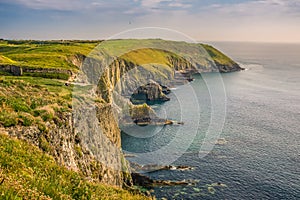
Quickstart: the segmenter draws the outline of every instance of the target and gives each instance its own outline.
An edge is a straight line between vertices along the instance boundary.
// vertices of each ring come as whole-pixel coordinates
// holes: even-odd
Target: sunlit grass
[[[79,43],[75,42],[65,43],[50,43],[40,41],[40,42],[31,43],[30,41],[18,42],[1,41],[0,44],[0,64],[7,64],[12,63],[7,61],[14,61],[13,63],[20,66],[24,66],[34,68],[45,68],[68,69],[76,69],[76,67],[68,60],[73,56],[77,54],[88,55],[92,49],[96,47],[98,43],[94,42],[88,43]]]
[[[42,125],[46,122],[54,118],[58,121],[60,121],[59,117],[57,117],[61,112],[70,111],[72,106],[71,103],[71,95],[72,87],[65,86],[63,82],[59,80],[34,77],[28,77],[22,76],[18,77],[12,76],[4,76],[0,78],[0,126],[8,127],[17,125],[17,124],[25,126],[35,125]]]
[[[0,198],[3,199],[109,199],[129,199],[127,200],[148,199],[146,197],[128,192],[124,190],[98,183],[92,183],[85,180],[83,176],[75,172],[68,170],[64,167],[58,165],[52,157],[43,153],[40,149],[25,142],[10,138],[0,133]]]

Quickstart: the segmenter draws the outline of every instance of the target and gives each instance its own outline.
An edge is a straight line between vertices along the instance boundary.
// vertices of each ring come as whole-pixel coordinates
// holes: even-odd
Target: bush
[[[51,152],[52,148],[50,144],[46,139],[44,136],[41,136],[39,139],[39,146],[43,151],[47,152]]]
[[[19,116],[19,120],[22,124],[24,126],[31,126],[33,124],[34,120],[34,119],[31,115],[24,113],[20,115]]]
[[[54,116],[53,115],[53,114],[49,112],[45,112],[45,113],[41,115],[41,119],[42,118],[44,122],[52,120]]]
[[[44,126],[46,125],[41,122],[39,122],[38,125],[38,129],[42,132],[46,132],[47,128],[48,127]]]
[[[69,74],[61,73],[48,73],[44,72],[38,73],[27,73],[29,72],[23,74],[26,76],[37,77],[39,77],[53,79],[55,79],[68,80],[70,76]]]
[[[10,99],[5,102],[12,107],[16,112],[30,112],[31,110],[31,109],[21,97],[17,97],[19,98]]]
[[[33,113],[34,116],[36,117],[40,116],[46,112],[46,110],[34,110]]]
[[[17,115],[14,113],[9,113],[5,111],[1,111],[3,112],[0,112],[0,125],[1,123],[4,127],[8,127],[15,126],[17,123]]]

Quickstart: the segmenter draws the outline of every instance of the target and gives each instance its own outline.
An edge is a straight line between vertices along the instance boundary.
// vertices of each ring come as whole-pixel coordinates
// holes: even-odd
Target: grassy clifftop
[[[2,40],[4,41],[0,41],[0,64],[12,64],[20,66],[24,66],[32,68],[45,68],[68,69],[75,70],[77,67],[70,62],[70,58],[75,55],[80,54],[87,55],[94,48],[95,48],[98,42],[75,42],[77,41],[69,42],[59,41],[55,42],[39,41],[6,41]]]
[[[130,52],[126,52],[126,55],[119,55],[123,58],[137,64],[146,64],[150,62],[155,62],[163,64],[169,64],[170,62],[168,58],[179,56],[189,57],[196,52],[198,52],[198,61],[202,66],[207,65],[206,59],[212,59],[215,63],[225,65],[231,66],[236,63],[227,56],[213,47],[205,44],[194,44],[183,42],[179,42],[160,40],[156,39],[140,40],[127,40],[92,41],[18,41],[0,40],[0,65],[15,65],[33,69],[37,68],[50,69],[70,70],[76,72],[78,69],[78,63],[74,60],[80,55],[87,56],[95,49],[99,49],[99,43],[101,49],[105,49],[108,53],[116,55],[123,51],[123,47],[133,50]],[[183,53],[180,55],[175,55],[179,52]]]
[[[30,126],[34,124],[39,125],[40,129],[44,129],[46,121],[47,122],[54,119],[60,121],[58,117],[59,113],[70,111],[72,106],[71,103],[71,88],[64,86],[63,82],[59,80],[41,78],[37,77],[28,77],[2,76],[0,79],[0,126],[8,127],[17,125],[26,126]]]
[[[66,168],[60,164],[56,163],[54,157],[50,156],[55,151],[61,151],[53,148],[60,148],[60,143],[55,146],[51,146],[52,135],[51,128],[54,124],[58,127],[64,127],[67,120],[63,117],[71,112],[72,102],[72,86],[66,86],[64,80],[39,77],[36,77],[37,74],[28,73],[21,76],[13,76],[7,72],[0,74],[0,193],[0,199],[110,199],[147,199],[146,197],[139,195],[111,186],[106,185],[95,180],[89,181],[81,171],[75,172]],[[74,71],[78,68],[67,60],[70,56],[83,53],[88,54],[85,48],[77,50],[73,49],[75,44],[35,44],[24,42],[9,44],[12,42],[2,41],[1,51],[7,52],[1,55],[0,60],[1,65],[9,65],[34,68],[38,69],[42,68],[47,69],[66,69]],[[33,141],[29,143],[1,135],[2,132],[14,135],[14,132],[22,133],[25,130],[33,130],[35,133],[24,132],[24,139]],[[74,142],[75,156],[80,158],[85,155],[80,146]],[[97,44],[92,42],[90,43],[80,43],[79,46],[94,46]],[[56,47],[60,49],[66,48],[65,54],[56,52]],[[62,142],[66,141],[65,135],[58,135]],[[36,59],[29,59],[32,55]],[[40,137],[38,139],[32,138],[37,136]],[[95,163],[92,159],[91,165]],[[26,45],[26,50],[22,50]],[[88,47],[90,51],[93,47]],[[95,164],[95,170],[99,170],[97,168]]]

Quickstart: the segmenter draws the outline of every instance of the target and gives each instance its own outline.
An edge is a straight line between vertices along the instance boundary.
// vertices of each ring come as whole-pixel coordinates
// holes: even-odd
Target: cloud
[[[9,1],[6,1],[6,3],[9,3],[21,5],[25,6],[29,8],[35,9],[39,9],[44,10],[42,9],[51,10],[76,10],[81,8],[85,6],[86,5],[82,2],[84,1],[76,0],[54,0],[50,1],[46,0],[13,0]]]
[[[240,16],[278,16],[282,16],[294,14],[298,14],[300,10],[300,0],[254,0],[250,1],[247,1],[239,3],[229,4],[220,3],[211,5],[206,8],[208,10],[212,10],[221,14],[235,17]]]
[[[118,11],[123,10],[122,13],[129,14],[135,14],[139,15],[144,12],[146,14],[152,13],[156,13],[158,10],[167,12],[168,11],[175,9],[175,10],[184,9],[190,8],[192,5],[181,0],[112,0],[108,1],[104,0],[50,0],[52,1],[46,0],[0,0],[0,2],[4,2],[10,4],[14,4],[21,5],[27,7],[31,9],[44,10],[72,11],[87,10],[100,10],[104,11],[111,12],[115,10]]]
[[[216,40],[258,40],[262,41],[269,40],[295,40],[300,41],[300,0],[231,0],[229,1],[217,0],[210,1],[204,0],[108,0],[19,0],[0,0],[1,5],[5,5],[2,10],[6,9],[5,4],[12,4],[19,5],[16,7],[7,6],[14,12],[8,12],[12,17],[6,18],[6,14],[0,12],[0,16],[10,27],[14,26],[19,28],[23,19],[33,26],[28,30],[28,34],[36,27],[47,24],[48,32],[56,29],[58,25],[63,28],[74,26],[76,31],[65,31],[67,35],[78,34],[86,34],[93,35],[98,30],[97,27],[101,27],[98,32],[104,35],[108,35],[129,28],[148,26],[164,27],[183,31],[187,34],[197,39]],[[54,15],[62,20],[53,20],[52,26],[45,22],[52,21],[48,19],[48,15]],[[87,29],[86,33],[78,33],[78,26],[82,27],[82,32]],[[15,31],[20,35],[25,34],[21,31]],[[23,12],[17,12],[20,5]],[[31,9],[23,9],[24,6]],[[4,31],[9,32],[7,27]],[[39,10],[36,13],[33,9]],[[70,13],[65,11],[75,11]],[[20,17],[13,17],[16,15]]]
[[[151,7],[156,7],[161,3],[165,1],[163,0],[142,0],[140,1],[142,6],[144,7],[148,7],[153,8]]]
[[[183,9],[192,7],[192,5],[190,4],[186,4],[178,2],[173,2],[167,5],[170,7],[180,8],[184,8]]]
[[[37,0],[0,0],[0,1],[5,3],[22,5],[32,9],[49,10],[72,10],[93,9],[97,8],[100,9],[109,8],[119,10],[118,7],[126,8],[133,11],[140,9],[148,10],[153,9],[158,9],[167,11],[173,9],[183,9],[194,8],[190,10],[195,11],[201,9],[212,9],[217,10],[224,13],[251,13],[263,12],[267,10],[269,11],[273,9],[273,12],[279,11],[287,13],[291,12],[295,14],[300,11],[300,0],[253,0],[245,1],[238,3],[227,3],[221,0],[217,1],[212,1],[215,3],[209,3],[206,1],[190,0],[186,1],[182,0],[112,0],[108,1],[104,0]]]
[[[118,11],[121,9],[129,9],[134,6],[135,2],[136,1],[128,0],[112,0],[108,1],[104,0],[50,0],[0,0],[0,2],[2,2],[10,4],[15,4],[27,7],[31,9],[44,10],[48,10],[69,11],[90,10],[97,9],[109,11],[117,10]]]

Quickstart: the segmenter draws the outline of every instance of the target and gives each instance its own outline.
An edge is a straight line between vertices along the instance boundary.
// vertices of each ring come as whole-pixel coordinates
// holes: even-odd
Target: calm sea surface
[[[172,165],[187,165],[193,167],[193,170],[181,171],[175,170],[150,172],[146,174],[154,179],[171,180],[191,180],[196,181],[196,185],[165,187],[155,187],[153,193],[157,198],[178,199],[300,199],[300,45],[292,44],[233,43],[213,43],[213,45],[248,69],[244,71],[222,75],[226,97],[226,112],[224,126],[214,148],[203,157],[199,156],[199,150],[205,138],[210,123],[223,123],[222,121],[210,122],[213,108],[207,85],[201,76],[195,76],[195,80],[189,85],[177,87],[169,96],[172,100],[154,108],[160,116],[185,122],[184,126],[147,127],[132,130],[126,129],[122,135],[122,147],[128,153],[137,155],[129,160],[143,164],[164,164],[168,157]],[[216,75],[208,75],[206,79],[214,79]]]

